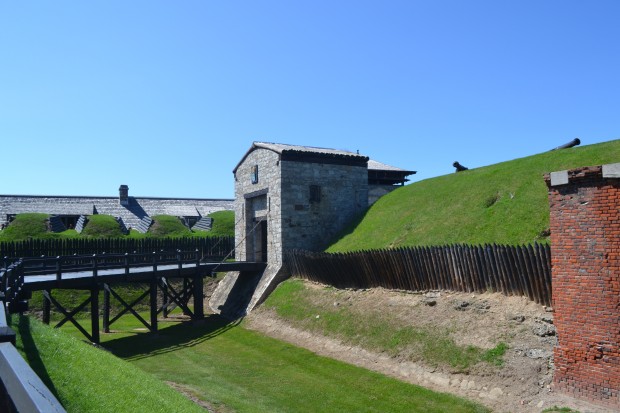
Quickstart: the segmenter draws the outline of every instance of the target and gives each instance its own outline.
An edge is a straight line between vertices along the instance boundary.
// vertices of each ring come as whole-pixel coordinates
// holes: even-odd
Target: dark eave
[[[416,173],[416,171],[396,170],[372,170],[368,169],[368,183],[371,185],[398,185],[396,184],[404,185],[404,183],[409,181],[408,176]]]
[[[344,165],[367,167],[368,157],[357,155],[348,155],[328,153],[320,153],[290,150],[286,150],[281,152],[281,160],[284,161],[314,163]]]
[[[259,149],[264,149],[269,150],[279,155],[280,160],[298,162],[317,163],[347,165],[360,166],[366,167],[369,158],[352,152],[327,148],[283,144],[264,142],[253,142],[252,146],[244,155],[233,170],[234,175],[239,167],[254,150]]]

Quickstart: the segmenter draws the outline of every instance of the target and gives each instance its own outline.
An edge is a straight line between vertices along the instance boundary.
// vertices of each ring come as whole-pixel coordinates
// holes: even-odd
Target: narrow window
[[[258,165],[254,165],[252,168],[251,173],[251,183],[253,184],[257,184],[258,182]]]
[[[321,186],[317,185],[310,185],[310,203],[320,203],[321,199]]]

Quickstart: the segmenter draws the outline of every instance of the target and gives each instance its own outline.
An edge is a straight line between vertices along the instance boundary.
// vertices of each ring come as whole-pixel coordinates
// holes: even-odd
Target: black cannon
[[[457,161],[456,160],[453,164],[453,165],[456,169],[456,173],[457,172],[468,170],[468,168],[462,165]]]
[[[563,145],[556,147],[550,151],[562,149],[569,148],[579,145],[581,143],[579,138],[576,138],[571,141]]]

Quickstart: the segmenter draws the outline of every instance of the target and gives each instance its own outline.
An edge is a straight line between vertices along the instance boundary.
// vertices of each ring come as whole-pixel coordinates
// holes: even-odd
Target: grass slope
[[[315,304],[321,301],[321,296],[330,295],[335,301],[342,291],[329,287],[327,292],[306,288],[304,282],[298,279],[290,279],[280,284],[264,303],[264,307],[273,309],[277,315],[298,328],[338,339],[345,343],[395,357],[406,355],[410,361],[422,361],[428,365],[448,367],[455,372],[466,372],[475,364],[484,361],[494,365],[501,365],[503,356],[507,348],[501,341],[492,349],[486,351],[478,347],[457,345],[453,339],[449,338],[449,332],[436,327],[430,328],[414,328],[408,323],[399,322],[388,313],[358,313],[345,306],[333,306],[329,308]]]
[[[210,316],[202,323],[172,324],[165,328],[163,323],[157,336],[142,334],[127,335],[118,339],[105,334],[103,345],[122,358],[163,380],[174,382],[193,395],[208,402],[217,412],[394,412],[487,412],[485,408],[460,398],[445,394],[437,393],[341,362],[318,356],[313,353],[244,329],[242,325],[231,324],[217,316]]]
[[[111,354],[91,346],[59,330],[55,330],[29,317],[12,316],[13,326],[17,333],[17,348],[39,376],[56,396],[69,413],[77,412],[82,413],[95,412],[99,413],[170,412],[203,412],[205,411],[151,375],[115,357]]]
[[[219,211],[208,215],[214,219],[212,231],[191,231],[180,222],[179,217],[163,215],[153,216],[154,224],[146,234],[139,233],[136,229],[132,229],[129,235],[124,235],[119,225],[113,216],[101,214],[90,215],[82,233],[78,234],[73,228],[59,233],[49,232],[47,222],[49,214],[33,213],[18,214],[5,230],[0,231],[0,242],[4,241],[9,242],[26,240],[31,238],[38,239],[83,238],[96,238],[100,239],[121,238],[150,238],[213,237],[234,236],[234,211]]]
[[[26,213],[22,214],[18,214],[15,218],[4,230],[0,232],[0,240],[15,241],[25,240],[29,238],[50,238],[52,234],[47,231],[47,221],[49,218],[49,214],[35,213]]]
[[[443,393],[438,393],[393,379],[383,375],[327,358],[243,328],[243,323],[227,321],[213,314],[201,323],[160,322],[159,332],[155,335],[137,331],[142,326],[131,316],[122,317],[114,327],[120,332],[102,335],[102,346],[132,364],[166,382],[171,382],[188,394],[203,401],[213,411],[218,413],[281,412],[463,412],[489,412],[487,408],[464,399]],[[54,371],[53,382],[58,387],[65,387],[65,376],[76,376],[89,367],[65,360],[67,370],[61,377]],[[47,329],[56,335],[69,334],[80,338],[80,334],[74,327],[66,325],[60,331]],[[128,397],[119,389],[106,388],[107,397],[114,399]],[[96,371],[101,381],[114,382],[118,373],[104,374]],[[108,364],[107,359],[94,354],[90,362],[96,366]],[[49,373],[48,358],[54,356],[45,352],[41,357]],[[135,412],[150,412],[151,407],[146,405]],[[181,412],[190,411],[181,406],[168,411]],[[109,364],[110,371],[117,369],[117,364]],[[126,386],[125,381],[121,381],[118,387]],[[90,397],[87,390],[83,397]],[[80,394],[71,394],[80,399]],[[163,411],[164,407],[152,411]]]
[[[90,215],[86,224],[81,234],[82,237],[93,238],[119,238],[124,236],[119,224],[112,215],[97,214],[95,215]]]
[[[185,226],[178,217],[166,215],[156,215],[152,217],[154,222],[148,232],[149,235],[156,238],[175,237],[187,237],[192,235],[190,229]]]
[[[349,228],[328,248],[328,252],[337,252],[410,246],[444,245],[454,243],[477,244],[493,243],[510,244],[523,244],[546,239],[542,232],[549,229],[549,214],[546,184],[543,179],[544,174],[554,171],[619,162],[620,158],[620,139],[599,144],[554,151],[421,181],[402,187],[383,197],[371,206],[363,218]]]
[[[213,218],[213,222],[211,231],[206,232],[207,235],[212,237],[221,236],[234,236],[234,232],[235,216],[234,211],[225,210],[221,211],[213,212],[207,216]],[[202,231],[196,231],[199,232],[204,232]]]

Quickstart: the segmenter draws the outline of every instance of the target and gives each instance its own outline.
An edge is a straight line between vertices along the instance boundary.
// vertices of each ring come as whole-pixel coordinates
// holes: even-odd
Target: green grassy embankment
[[[339,341],[371,351],[392,356],[406,357],[410,361],[423,361],[426,365],[445,367],[454,372],[467,372],[471,367],[480,362],[486,362],[496,366],[501,366],[503,362],[502,357],[507,349],[506,343],[498,342],[494,348],[486,350],[473,346],[457,345],[448,332],[437,327],[413,328],[410,323],[397,320],[388,313],[373,311],[366,311],[362,314],[352,310],[347,306],[321,305],[317,303],[328,301],[332,303],[339,300],[342,291],[331,287],[324,289],[308,289],[302,280],[292,279],[284,282],[269,296],[263,305],[267,308],[273,309],[278,316],[297,328],[321,335],[337,338]]]
[[[550,172],[587,166],[620,162],[620,139],[609,142],[549,152],[510,161],[416,182],[398,189],[378,200],[366,213],[361,220],[352,225],[328,248],[328,252],[338,252],[411,246],[445,245],[454,243],[473,244],[497,243],[502,244],[525,244],[537,241],[546,242],[549,226],[548,191],[542,175]]]
[[[174,238],[188,237],[193,235],[192,231],[184,225],[178,217],[163,215],[157,215],[152,217],[153,220],[153,224],[149,230],[147,235],[157,238],[167,237]]]
[[[89,216],[87,222],[80,236],[87,238],[122,238],[124,235],[118,223],[115,218],[109,215],[102,215],[98,214]]]
[[[139,323],[130,316],[122,317],[116,327],[122,333],[102,334],[102,346],[130,363],[166,382],[172,382],[186,393],[203,400],[214,411],[219,413],[270,412],[385,412],[489,412],[484,407],[454,396],[435,392],[390,378],[380,374],[320,356],[308,351],[243,328],[243,323],[231,323],[215,315],[199,323],[161,322],[158,334],[153,335],[138,331]],[[72,326],[65,326],[62,331],[80,338],[80,333]],[[135,410],[117,410],[119,411],[150,412],[146,407]],[[54,383],[62,383],[62,378],[53,378]],[[109,380],[108,376],[102,375],[99,380]],[[169,411],[186,411],[178,408]],[[48,371],[56,368],[48,367]]]
[[[4,230],[0,231],[0,241],[18,241],[30,238],[37,238],[41,239],[56,238],[55,234],[48,231],[46,222],[49,218],[49,214],[35,213],[25,213],[23,214],[18,214],[12,222]]]
[[[59,233],[49,232],[46,220],[50,219],[48,214],[36,213],[30,213],[18,214],[5,230],[0,231],[0,242],[20,241],[30,239],[89,238],[102,238],[106,239],[130,237],[135,238],[146,238],[151,237],[160,238],[207,237],[234,236],[234,212],[225,210],[212,213],[207,216],[213,217],[213,226],[211,231],[205,231],[199,230],[193,231],[184,226],[178,217],[165,215],[153,216],[154,224],[146,234],[142,234],[133,229],[128,235],[123,234],[117,222],[113,216],[101,214],[90,215],[82,233],[78,234],[73,228]]]
[[[208,215],[209,217],[213,218],[213,222],[211,231],[208,231],[209,236],[234,236],[235,228],[234,229],[235,221],[235,216],[234,211],[226,211],[220,211],[214,212]],[[203,231],[196,231],[199,232],[205,232]]]
[[[17,347],[29,364],[60,401],[68,412],[92,413],[177,412],[205,412],[201,408],[193,403],[158,379],[138,368],[121,360],[107,352],[87,344],[59,330],[53,329],[30,317],[12,316],[12,327],[17,333]]]

